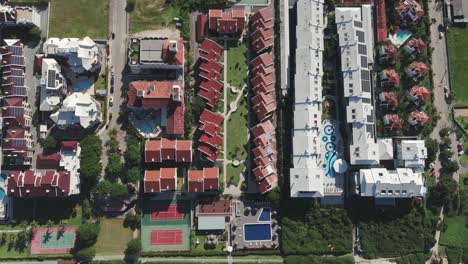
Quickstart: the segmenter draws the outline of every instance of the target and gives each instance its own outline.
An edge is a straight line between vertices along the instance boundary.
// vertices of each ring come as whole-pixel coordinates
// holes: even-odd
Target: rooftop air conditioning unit
[[[169,51],[175,53],[177,52],[177,41],[173,40],[172,40],[170,41],[169,42]]]

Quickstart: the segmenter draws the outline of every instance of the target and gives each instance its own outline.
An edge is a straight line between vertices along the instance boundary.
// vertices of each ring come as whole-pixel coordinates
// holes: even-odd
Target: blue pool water
[[[3,200],[4,196],[5,198],[5,193],[4,189],[0,188],[0,200]]]
[[[324,162],[322,166],[325,172],[325,176],[331,178],[335,178],[335,172],[333,168],[333,166],[334,162],[338,159],[338,155],[336,151],[336,142],[337,138],[334,126],[330,125],[326,125],[323,130],[325,135],[322,137],[322,141],[325,145],[325,148],[326,152],[324,156]]]
[[[73,85],[73,87],[76,92],[83,91],[87,90],[88,89],[92,86],[93,83],[88,79],[80,79],[82,80],[77,80]]]
[[[245,241],[260,241],[271,240],[271,228],[270,224],[245,224],[244,227],[244,237]]]
[[[272,220],[270,218],[270,208],[263,208],[261,213],[258,219],[258,221],[268,221]]]
[[[396,32],[398,44],[400,45],[402,44],[411,36],[411,32],[407,30],[399,30]]]

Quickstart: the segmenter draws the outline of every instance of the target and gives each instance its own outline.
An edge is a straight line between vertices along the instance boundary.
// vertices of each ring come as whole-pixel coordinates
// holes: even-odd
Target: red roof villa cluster
[[[223,67],[219,61],[221,57],[222,48],[219,44],[214,41],[209,39],[205,39],[199,46],[199,77],[199,90],[198,95],[206,100],[207,105],[213,108],[216,106],[222,95],[223,85],[220,81],[222,73]]]
[[[274,89],[275,79],[273,59],[272,55],[268,53],[263,53],[252,60],[250,63],[253,78],[251,80],[251,85],[254,95],[251,99],[252,103],[252,108],[260,122],[270,117],[272,112],[276,109],[276,101],[274,95]]]
[[[144,193],[157,193],[167,191],[172,192],[176,191],[177,185],[177,168],[162,168],[159,170],[145,170],[144,179]]]
[[[9,159],[10,164],[19,165],[27,165],[31,164],[33,152],[32,151],[32,140],[30,132],[31,118],[31,110],[29,104],[27,103],[28,89],[25,85],[25,60],[23,46],[19,39],[5,39],[0,50],[0,54],[2,57],[2,92],[4,96],[2,111],[2,121],[3,119],[2,129],[6,131],[2,144],[2,148],[3,155]]]
[[[188,170],[188,192],[209,192],[218,191],[219,187],[219,168],[216,167],[204,168],[200,170]]]
[[[8,196],[15,197],[62,197],[80,193],[79,186],[80,180],[79,175],[80,159],[79,161],[80,151],[79,143],[76,141],[63,141],[61,146],[60,153],[48,155],[40,154],[37,159],[37,169],[24,171],[16,170],[10,170],[7,175],[8,179]]]
[[[171,140],[164,138],[156,140],[150,140],[146,141],[145,146],[145,163],[160,163],[169,161],[179,163],[190,163],[192,160],[192,141],[188,140]]]
[[[198,128],[201,132],[200,137],[198,141],[198,145],[197,149],[206,156],[206,159],[212,162],[215,162],[220,152],[219,148],[223,141],[221,134],[221,126],[224,121],[224,117],[220,115],[204,109],[200,116],[199,122],[200,124]]]
[[[209,18],[208,17],[209,23],[209,28],[212,32],[216,32],[222,34],[239,34],[243,31],[245,23],[245,13],[243,8],[238,9],[232,9],[228,12],[223,12],[223,10],[217,9],[210,9],[208,14]]]
[[[250,21],[251,35],[250,33],[251,46],[256,53],[260,53],[273,46],[274,42],[273,24],[273,16],[271,12],[266,9],[262,9],[254,14],[250,17]]]
[[[258,124],[255,127],[251,128],[252,137],[256,147],[253,150],[254,161],[256,166],[253,170],[260,192],[263,193],[267,192],[276,186],[278,180],[276,166],[276,148],[275,129],[271,121],[268,120]]]

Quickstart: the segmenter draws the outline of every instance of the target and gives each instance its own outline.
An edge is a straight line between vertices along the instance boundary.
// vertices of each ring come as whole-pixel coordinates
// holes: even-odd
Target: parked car
[[[113,106],[113,97],[112,95],[109,99],[109,106]]]
[[[442,39],[444,37],[444,33],[443,32],[439,32],[439,39]]]

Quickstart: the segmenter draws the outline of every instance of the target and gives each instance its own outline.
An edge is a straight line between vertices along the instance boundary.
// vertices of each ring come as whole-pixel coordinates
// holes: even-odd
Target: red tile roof
[[[189,170],[188,175],[188,188],[189,192],[196,192],[217,191],[219,187],[218,177],[219,179],[219,169],[216,167],[212,167],[210,168],[204,168],[201,170]]]
[[[222,144],[223,140],[223,138],[218,135],[212,136],[207,135],[209,134],[203,133],[200,137],[199,141],[203,143],[207,144],[215,148],[217,148]]]
[[[40,153],[37,157],[36,164],[37,164],[37,168],[44,169],[57,169],[59,166],[61,158],[61,155],[57,153],[49,155],[41,154]]]
[[[149,140],[145,142],[145,163],[157,163],[166,161],[183,162],[192,162],[192,140],[171,140],[162,138],[157,140]]]
[[[385,82],[391,85],[395,86],[399,86],[400,84],[400,78],[397,72],[393,69],[384,69],[383,72],[386,78]]]
[[[222,125],[224,121],[224,117],[222,115],[209,111],[211,110],[204,109],[200,116],[199,122],[202,124],[203,124],[206,122],[210,122],[218,126],[221,126],[221,123]]]
[[[277,185],[277,183],[278,179],[276,174],[272,174],[262,179],[264,180],[259,181],[257,186],[259,190],[261,193],[265,193],[269,191],[275,186]]]
[[[200,125],[199,128],[201,131],[211,136],[213,136],[221,132],[222,128],[221,127],[214,124],[210,122],[205,122],[205,123]]]
[[[20,171],[8,171],[8,196],[15,197],[51,197],[68,196],[70,193],[70,173],[67,171],[58,171],[50,170],[43,173],[38,173],[31,170],[22,172]]]
[[[417,53],[421,54],[426,48],[427,47],[425,43],[422,39],[414,38],[413,38],[405,45],[411,49],[414,49]]]
[[[263,73],[252,78],[251,83],[254,90],[260,88],[261,85],[267,86],[274,83],[274,75],[272,74],[264,75]]]
[[[222,10],[214,9],[209,9],[209,26],[210,30],[215,31],[219,33],[240,33],[243,31],[245,22],[245,14],[243,9],[231,9],[231,12],[222,13]]]
[[[180,135],[184,134],[185,118],[185,108],[183,100],[182,100],[180,104],[171,104],[167,112],[167,121],[166,134],[171,135]]]
[[[195,216],[199,217],[200,216],[231,216],[233,210],[232,201],[227,199],[222,199],[218,200],[208,200],[210,201],[204,200],[200,200],[197,205],[195,209]]]
[[[426,87],[422,86],[414,85],[409,92],[411,96],[413,96],[414,99],[413,100],[417,99],[418,100],[422,100],[424,101],[430,98],[431,94],[431,93]]]
[[[273,26],[273,16],[271,12],[271,11],[266,8],[265,8],[258,11],[252,15],[250,17],[250,22],[252,30],[255,30],[259,28],[272,28]]]
[[[221,83],[217,80],[209,79],[211,80],[205,81],[200,82],[200,83],[199,87],[204,90],[208,92],[212,91],[210,90],[214,90],[216,91],[221,92],[223,88],[223,84]]]
[[[134,81],[129,84],[128,99],[128,106],[131,107],[156,108],[167,108],[171,103],[179,104],[179,102],[172,100],[172,94],[174,87],[178,87],[183,95],[183,87],[181,82],[177,81]]]
[[[424,11],[420,5],[416,0],[400,0],[399,4],[396,8],[397,11],[403,19],[410,23],[414,23],[415,22],[424,15]],[[418,18],[416,20],[412,20],[414,19],[412,17]]]
[[[155,193],[165,191],[175,191],[177,183],[177,168],[162,168],[159,170],[146,170],[144,178],[144,193]]]
[[[160,184],[160,180],[161,176],[160,171],[156,170],[145,170],[144,179],[144,192],[147,193],[152,193],[159,192],[161,191]]]
[[[408,67],[409,70],[416,72],[416,74],[419,76],[417,77],[422,77],[428,73],[429,69],[423,62],[419,62],[413,61]]]
[[[188,191],[191,192],[202,192],[204,191],[203,184],[203,171],[201,170],[189,170],[188,173]]]
[[[78,148],[78,141],[62,141],[61,146],[61,151],[76,151]]]
[[[410,124],[416,125],[417,124],[421,126],[425,126],[428,122],[430,119],[428,115],[424,112],[415,111],[411,112],[408,119]]]
[[[254,76],[260,74],[269,74],[273,72],[274,70],[274,64],[272,56],[270,53],[262,53],[262,54],[253,59],[250,63],[250,65],[254,74],[253,73]]]
[[[402,128],[402,123],[398,115],[394,114],[386,114],[384,117],[384,124],[388,126],[391,130],[395,131],[403,129]]]
[[[215,162],[220,152],[219,150],[208,145],[203,143],[199,143],[197,148],[198,150],[206,155],[206,159],[212,162]]]
[[[223,49],[222,46],[213,40],[206,38],[205,38],[201,44],[199,46],[199,55],[202,59],[207,60],[212,60],[219,61],[221,57],[221,53]]]
[[[385,52],[389,63],[394,64],[396,63],[398,58],[396,57],[398,56],[396,47],[392,45],[384,45],[383,48]]]
[[[266,49],[273,46],[274,43],[273,32],[271,29],[266,29],[260,28],[250,34],[251,44],[251,45],[253,49],[256,53],[260,53]]]
[[[381,93],[379,97],[382,102],[383,103],[387,104],[387,106],[394,110],[396,110],[399,104],[397,96],[392,92],[385,92],[385,91]]]
[[[203,90],[205,89],[200,89],[198,93],[199,96],[206,100],[206,104],[211,107],[213,108],[216,106],[222,95],[219,91],[212,89],[209,91]]]
[[[262,135],[268,135],[271,137],[273,137],[275,133],[275,129],[271,121],[267,120],[269,121],[262,122],[251,128],[250,130],[252,133],[254,139]]]
[[[162,50],[162,54],[161,56],[165,63],[172,65],[183,65],[184,63],[184,43],[182,38],[168,38],[170,39],[165,39],[163,42]],[[170,42],[175,42],[173,41],[177,42],[177,48],[176,52],[171,52],[169,49]]]
[[[196,27],[196,32],[197,38],[205,36],[207,31],[207,24],[208,18],[206,15],[200,14],[197,16]]]
[[[379,42],[383,42],[387,41],[387,26],[386,13],[386,9],[385,0],[377,0],[376,3],[376,10],[377,16],[376,14],[377,20],[377,41]]]

